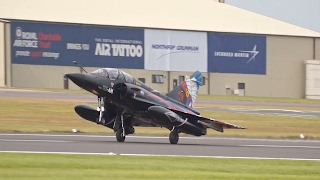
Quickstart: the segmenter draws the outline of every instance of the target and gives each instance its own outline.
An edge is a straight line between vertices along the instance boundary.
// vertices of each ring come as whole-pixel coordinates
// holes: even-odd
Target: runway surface
[[[114,135],[95,135],[73,134],[10,134],[0,133],[0,151],[12,151],[53,152],[76,153],[102,153],[140,155],[175,155],[198,156],[220,157],[243,158],[280,158],[297,159],[320,160],[320,140],[304,140],[262,139],[236,138],[214,137],[180,137],[179,145],[171,145],[167,137],[133,136],[127,136],[125,143],[117,143]],[[313,118],[320,118],[319,111],[308,112],[304,111],[283,110],[281,107],[301,107],[320,108],[320,104],[283,103],[261,102],[237,101],[207,100],[198,100],[196,104],[211,104],[253,106],[275,106],[280,108],[270,110],[262,109],[219,108],[200,108],[199,110],[219,111],[256,114],[295,116],[303,116]],[[0,89],[0,97],[15,97],[30,98],[53,99],[59,99],[77,101],[80,103],[96,102],[96,96],[89,94],[82,94],[59,92],[36,91],[32,90]]]
[[[168,137],[146,136],[127,136],[124,143],[117,142],[114,135],[96,135],[74,134],[34,134],[0,133],[0,152],[16,151],[48,152],[79,153],[101,153],[135,155],[174,155],[197,156],[202,156],[236,158],[260,158],[293,159],[320,160],[320,140],[306,140],[262,139],[236,138],[214,137],[180,137],[179,144],[173,145],[169,143]]]

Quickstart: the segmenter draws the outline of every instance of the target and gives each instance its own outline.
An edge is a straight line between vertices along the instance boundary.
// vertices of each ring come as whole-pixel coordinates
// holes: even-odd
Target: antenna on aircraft
[[[72,62],[81,68],[81,69],[87,73],[87,72],[81,65],[76,62],[78,61],[74,61]]]

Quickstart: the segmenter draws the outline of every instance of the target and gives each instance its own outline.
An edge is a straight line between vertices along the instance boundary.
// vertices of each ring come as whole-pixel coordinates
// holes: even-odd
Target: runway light
[[[302,134],[300,134],[300,138],[303,139],[306,137]]]
[[[76,129],[72,129],[72,132],[75,133],[80,132]]]

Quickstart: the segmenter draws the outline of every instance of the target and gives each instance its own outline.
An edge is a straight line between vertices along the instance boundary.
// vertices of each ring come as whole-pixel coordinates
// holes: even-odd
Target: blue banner
[[[138,29],[121,28],[75,25],[47,24],[41,23],[19,22],[11,22],[12,63],[19,64],[55,65],[64,66],[73,66],[75,65],[71,62],[75,60],[80,64],[87,67],[106,67],[123,68],[144,69],[144,29]]]
[[[266,36],[239,35],[231,34],[208,33],[208,72],[230,73],[249,74],[259,74],[266,75]]]

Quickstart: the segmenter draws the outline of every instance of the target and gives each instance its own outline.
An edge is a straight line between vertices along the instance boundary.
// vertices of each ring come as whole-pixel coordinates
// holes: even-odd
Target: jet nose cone
[[[86,80],[86,76],[84,74],[78,73],[73,73],[71,74],[66,74],[67,77],[76,84],[81,87],[83,87],[84,84]]]

